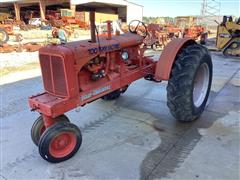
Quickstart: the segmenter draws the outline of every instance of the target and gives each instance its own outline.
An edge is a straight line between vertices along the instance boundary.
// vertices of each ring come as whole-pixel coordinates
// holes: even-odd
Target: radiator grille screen
[[[65,76],[64,69],[63,59],[60,57],[56,56],[44,55],[40,55],[40,62],[42,73],[43,80],[44,86],[46,91],[55,95],[63,96],[67,96],[67,92]]]

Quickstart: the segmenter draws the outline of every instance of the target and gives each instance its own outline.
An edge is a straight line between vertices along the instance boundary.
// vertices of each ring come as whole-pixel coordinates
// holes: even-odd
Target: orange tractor
[[[163,51],[159,60],[157,61],[152,57],[143,56],[146,49],[142,44],[148,33],[144,23],[137,20],[129,24],[129,32],[124,34],[119,34],[115,36],[111,36],[111,25],[109,21],[107,33],[107,37],[96,37],[95,12],[100,9],[99,2],[95,7],[94,3],[86,3],[84,7],[89,7],[90,15],[91,40],[86,40],[57,45],[49,45],[40,49],[39,54],[41,68],[44,88],[44,92],[29,97],[29,104],[32,111],[37,111],[40,115],[33,125],[31,132],[32,140],[38,147],[41,157],[45,160],[54,163],[58,163],[66,160],[72,157],[77,152],[81,145],[82,141],[82,137],[80,129],[69,120],[64,114],[72,109],[86,105],[100,98],[104,100],[111,100],[119,98],[129,87],[133,82],[139,79],[144,78],[149,81],[159,83],[162,81],[168,81],[167,92],[168,106],[173,116],[178,120],[185,122],[189,122],[197,119],[202,113],[207,102],[211,86],[212,76],[212,64],[211,57],[207,49],[189,38],[180,39],[175,39],[168,44]],[[139,26],[144,27],[145,32],[139,32]]]
[[[10,17],[10,15],[5,13],[0,13],[0,43],[6,43],[9,39],[9,35],[13,35],[13,20],[8,18]]]

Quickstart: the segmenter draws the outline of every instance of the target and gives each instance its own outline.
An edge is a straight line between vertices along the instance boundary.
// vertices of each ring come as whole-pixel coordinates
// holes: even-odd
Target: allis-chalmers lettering
[[[104,52],[112,51],[120,49],[120,44],[112,44],[114,45],[107,46],[103,46],[101,47],[88,49],[89,54],[95,54],[99,52],[101,53]]]
[[[102,88],[95,90],[94,90],[91,92],[85,95],[81,96],[81,101],[83,101],[97,95],[107,91],[111,89],[111,88],[110,84],[109,86],[106,86]]]

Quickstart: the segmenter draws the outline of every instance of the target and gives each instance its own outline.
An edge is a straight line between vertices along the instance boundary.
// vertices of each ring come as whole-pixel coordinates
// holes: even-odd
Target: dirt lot
[[[7,75],[7,74],[15,72],[24,71],[28,69],[32,69],[37,68],[39,67],[38,56],[38,52],[23,52],[19,53],[17,52],[13,52],[11,53],[0,53],[0,72],[1,76]],[[51,36],[51,30],[42,30],[36,29],[27,31],[23,31],[18,29],[14,29],[14,33],[17,34],[22,34],[24,40],[20,43],[23,44],[31,42],[37,43],[46,44],[47,44],[52,41],[57,41],[56,39],[52,39]],[[89,31],[84,31],[79,29],[75,29],[74,33],[69,37],[69,41],[75,41],[89,38]],[[15,42],[15,36],[10,36],[9,44],[12,45],[18,44],[18,42]]]
[[[83,143],[79,151],[71,160],[58,164],[51,164],[43,160],[38,153],[38,148],[31,142],[30,131],[31,127],[38,114],[30,111],[27,102],[27,97],[42,91],[42,83],[38,66],[31,70],[14,73],[2,76],[0,85],[1,93],[1,120],[0,129],[1,135],[0,142],[1,150],[0,179],[203,179],[230,179],[235,180],[240,178],[239,171],[239,150],[240,134],[239,130],[240,104],[240,64],[238,58],[224,58],[220,53],[213,53],[214,73],[213,84],[207,108],[199,120],[192,123],[178,123],[171,115],[166,105],[166,82],[160,83],[155,83],[143,80],[133,83],[125,94],[117,100],[107,102],[100,100],[81,108],[80,112],[73,110],[67,114],[71,121],[81,128],[83,135]],[[37,53],[31,55],[37,58]]]

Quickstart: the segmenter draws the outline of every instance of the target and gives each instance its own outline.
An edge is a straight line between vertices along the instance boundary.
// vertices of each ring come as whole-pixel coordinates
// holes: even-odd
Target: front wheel
[[[42,116],[39,116],[36,120],[32,126],[31,131],[31,136],[33,143],[37,146],[38,146],[39,140],[41,136],[44,132],[46,130],[46,126],[45,128],[43,118]],[[56,123],[63,122],[70,122],[66,115],[61,115],[56,118],[54,118],[54,120]]]
[[[210,54],[206,48],[197,44],[188,46],[180,52],[176,59],[172,70],[170,79],[168,83],[167,90],[167,104],[169,108],[172,115],[178,120],[187,122],[192,121],[198,118],[202,113],[206,105],[211,87],[212,77],[212,62]]]
[[[44,159],[49,162],[54,163],[58,163],[69,159],[73,156],[74,156],[80,147],[82,142],[82,137],[80,129],[75,125],[71,123],[67,122],[61,122],[56,124],[55,124],[48,128],[41,137],[39,143],[38,148],[39,146],[39,152],[43,159]]]

